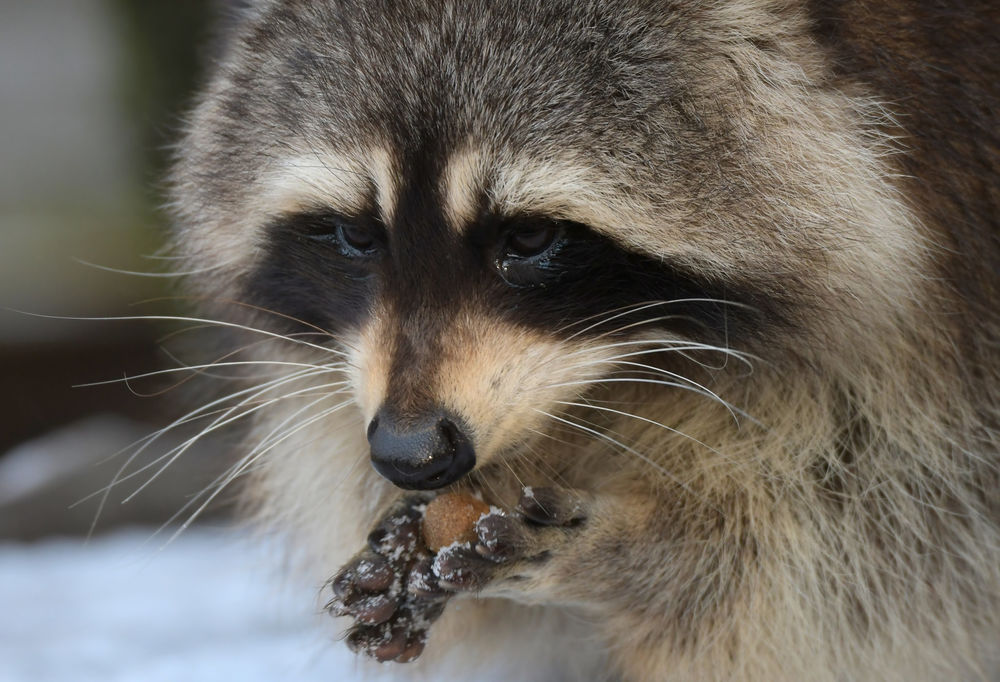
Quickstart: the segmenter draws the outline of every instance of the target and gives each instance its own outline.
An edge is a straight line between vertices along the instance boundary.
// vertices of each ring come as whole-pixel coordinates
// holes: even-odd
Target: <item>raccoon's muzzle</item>
[[[460,420],[441,413],[434,413],[415,419],[404,419],[386,409],[381,409],[368,426],[368,436],[372,464],[378,473],[399,487],[412,490],[430,490],[444,487],[458,480],[475,467],[475,453],[473,445]]]

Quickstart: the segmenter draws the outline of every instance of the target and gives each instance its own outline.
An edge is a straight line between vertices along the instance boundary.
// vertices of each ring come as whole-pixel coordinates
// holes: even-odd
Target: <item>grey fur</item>
[[[484,461],[472,481],[500,503],[511,503],[519,481],[584,490],[591,504],[584,528],[544,535],[551,561],[525,568],[518,581],[486,588],[491,617],[481,623],[478,649],[462,641],[476,609],[447,614],[422,666],[449,655],[474,671],[477,659],[509,655],[524,608],[505,601],[537,603],[558,617],[566,611],[600,645],[587,649],[582,672],[567,663],[563,675],[587,680],[596,665],[626,680],[989,680],[1000,643],[1000,325],[994,298],[999,291],[997,67],[976,51],[963,63],[941,64],[921,52],[943,14],[957,27],[943,39],[995,47],[998,21],[988,3],[954,2],[944,10],[915,3],[716,1],[272,0],[247,13],[191,119],[172,178],[178,249],[189,261],[192,285],[221,317],[270,326],[275,319],[224,303],[244,296],[269,248],[266,229],[291,211],[356,203],[384,217],[390,236],[408,224],[394,209],[422,171],[433,171],[426,199],[458,233],[469,227],[462,206],[523,209],[586,223],[619,244],[780,303],[784,324],[665,364],[743,412],[735,414],[703,391],[611,381],[624,359],[604,342],[521,329],[470,300],[460,312],[426,303],[405,319],[396,303],[377,297],[367,321],[338,335],[355,401],[337,422],[321,421],[267,454],[255,479],[255,505],[264,520],[291,527],[304,546],[317,581],[333,574],[396,492],[367,471],[364,425],[385,397],[391,355],[406,341],[420,385],[474,426]],[[976,97],[943,96],[928,73],[951,72]],[[550,621],[539,620],[534,655],[563,651]],[[317,358],[316,348],[272,347],[271,359]],[[261,415],[257,432],[266,434],[293,410],[277,407]],[[626,338],[642,350],[659,344],[637,329]],[[729,348],[754,355],[749,377]],[[412,276],[445,266],[413,262]],[[572,429],[554,414],[604,435]]]

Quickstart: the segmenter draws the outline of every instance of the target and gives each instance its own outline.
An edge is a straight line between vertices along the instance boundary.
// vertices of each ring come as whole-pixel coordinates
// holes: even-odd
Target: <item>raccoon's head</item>
[[[856,342],[889,317],[912,284],[914,234],[880,171],[881,139],[865,133],[876,110],[829,87],[802,18],[770,3],[668,3],[562,0],[529,3],[462,0],[291,0],[261,3],[250,11],[192,120],[174,179],[179,241],[204,292],[275,312],[258,323],[284,325],[287,332],[322,331],[345,355],[377,470],[400,487],[425,489],[446,486],[559,420],[559,412],[595,385],[645,381],[684,400],[706,394],[677,367],[701,352],[726,357],[733,347],[770,363],[834,364],[859,351]]]

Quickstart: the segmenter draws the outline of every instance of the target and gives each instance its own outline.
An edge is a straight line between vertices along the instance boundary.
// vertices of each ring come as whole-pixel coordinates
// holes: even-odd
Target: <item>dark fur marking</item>
[[[325,218],[320,212],[298,215],[277,223],[269,232],[265,258],[248,280],[247,291],[253,302],[331,331],[359,324],[365,316],[375,291],[387,297],[401,328],[397,342],[400,366],[414,367],[418,348],[424,356],[438,345],[433,341],[447,332],[450,315],[461,305],[474,300],[485,312],[513,323],[561,335],[594,336],[635,331],[623,328],[657,318],[648,329],[666,329],[711,342],[761,335],[766,328],[783,324],[782,305],[753,282],[725,282],[713,280],[687,268],[621,247],[612,239],[576,223],[564,223],[566,243],[546,262],[538,286],[513,287],[502,280],[494,265],[505,231],[516,225],[548,218],[527,216],[516,219],[489,218],[463,238],[452,234],[435,208],[416,198],[390,232],[390,255],[370,265],[353,261],[331,246],[307,238]],[[678,301],[626,314],[623,309],[657,301]],[[615,314],[614,319],[600,325],[600,315]]]
[[[264,248],[265,256],[246,280],[245,293],[253,304],[276,312],[284,316],[277,323],[283,331],[291,333],[308,333],[319,328],[334,334],[344,329],[358,326],[367,317],[377,284],[366,269],[340,254],[334,245],[315,241],[309,237],[328,231],[328,215],[321,212],[294,215],[278,221],[268,229]]]

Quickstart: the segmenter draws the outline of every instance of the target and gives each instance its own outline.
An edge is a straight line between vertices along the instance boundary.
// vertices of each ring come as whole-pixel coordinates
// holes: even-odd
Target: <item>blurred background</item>
[[[170,266],[162,257],[166,218],[160,207],[169,147],[209,59],[210,36],[221,8],[207,0],[0,0],[0,536],[24,539],[87,532],[95,515],[97,498],[73,505],[110,482],[127,455],[108,457],[176,417],[186,390],[167,390],[171,382],[122,382],[82,387],[175,365],[161,340],[178,330],[176,324],[146,321],[87,321],[67,318],[184,314],[184,306],[168,299],[179,294],[174,278],[128,275],[110,270],[164,273]],[[181,507],[176,501],[204,486],[225,459],[224,444],[207,442],[168,470],[130,504],[109,504],[96,525],[98,533],[124,523],[159,523]],[[170,448],[151,447],[151,457]],[[128,494],[129,485],[122,485],[119,500]]]
[[[162,258],[166,220],[160,208],[168,147],[209,61],[217,9],[209,0],[0,0],[0,606],[0,677],[1,681],[345,679],[358,664],[317,620],[316,587],[278,577],[281,552],[275,541],[253,537],[228,521],[232,493],[223,494],[198,523],[174,539],[174,530],[192,508],[160,530],[228,465],[235,440],[205,437],[147,485],[159,468],[155,460],[185,441],[197,424],[167,432],[142,453],[133,445],[207,399],[179,375],[124,383],[119,379],[185,363],[184,324],[150,320],[98,321],[71,319],[185,314],[174,278],[133,276],[110,270],[163,273],[171,262]],[[134,458],[98,515],[101,494],[133,454]]]

